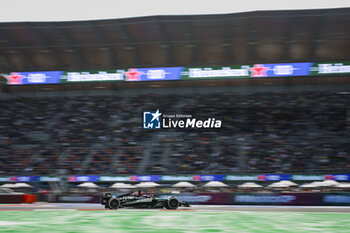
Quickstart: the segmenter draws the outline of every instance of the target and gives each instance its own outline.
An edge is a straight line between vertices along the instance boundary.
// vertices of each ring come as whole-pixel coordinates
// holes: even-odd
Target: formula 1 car
[[[125,194],[121,195],[115,195],[111,193],[103,193],[101,196],[101,204],[105,206],[105,208],[111,209],[115,209],[127,207],[132,208],[164,208],[174,210],[181,206],[182,207],[191,207],[187,202],[181,202],[174,197],[164,198],[158,198],[155,194],[149,195],[143,195],[139,192],[138,194],[132,193]]]

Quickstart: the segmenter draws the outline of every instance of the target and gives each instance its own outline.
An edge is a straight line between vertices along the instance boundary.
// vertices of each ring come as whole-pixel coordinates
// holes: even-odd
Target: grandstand
[[[304,91],[288,93],[258,93],[243,95],[231,93],[164,95],[150,94],[130,97],[110,96],[63,98],[21,98],[10,101],[6,100],[0,101],[3,108],[1,115],[2,130],[1,145],[1,175],[55,175],[61,170],[68,174],[136,174],[199,173],[266,172],[346,172],[350,166],[347,120],[347,110],[349,101],[349,95],[340,94],[334,91]],[[142,129],[141,114],[134,114],[148,107],[153,109],[158,107],[174,113],[182,111],[203,118],[207,115],[224,120],[223,129],[171,131],[148,132]]]

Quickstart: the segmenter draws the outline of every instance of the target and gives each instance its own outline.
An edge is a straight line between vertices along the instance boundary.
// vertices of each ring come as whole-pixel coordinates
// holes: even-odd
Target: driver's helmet
[[[133,192],[132,195],[136,197],[141,197],[142,196],[142,192],[140,191],[135,191],[137,192]]]

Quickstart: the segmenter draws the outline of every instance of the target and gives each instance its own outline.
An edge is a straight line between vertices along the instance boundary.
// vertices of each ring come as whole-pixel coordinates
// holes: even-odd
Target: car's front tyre
[[[180,202],[174,197],[170,197],[166,203],[165,201],[165,206],[163,206],[167,209],[174,210],[178,208],[180,204]]]
[[[108,202],[108,208],[111,209],[118,209],[120,205],[120,201],[116,198],[110,198]]]

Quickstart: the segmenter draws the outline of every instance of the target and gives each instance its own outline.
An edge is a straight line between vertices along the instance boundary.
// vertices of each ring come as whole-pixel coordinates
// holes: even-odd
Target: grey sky
[[[0,7],[1,11],[0,18],[0,22],[31,21],[59,21],[82,20],[107,19],[132,17],[156,15],[172,15],[195,14],[216,14],[231,13],[260,10],[308,9],[336,8],[345,7],[350,7],[350,0],[241,0],[243,1],[233,0],[159,0],[0,0]]]

